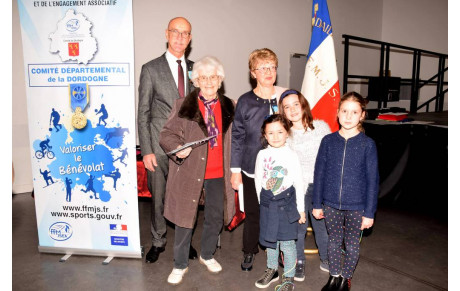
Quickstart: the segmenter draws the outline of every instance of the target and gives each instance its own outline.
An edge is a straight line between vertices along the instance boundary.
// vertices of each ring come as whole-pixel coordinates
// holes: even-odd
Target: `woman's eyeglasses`
[[[204,83],[210,80],[210,81],[215,82],[219,79],[219,76],[217,75],[213,75],[211,76],[200,76],[197,78],[199,82]]]
[[[253,70],[258,71],[261,73],[266,74],[270,72],[276,72],[277,68],[276,66],[271,66],[267,67],[261,67]]]

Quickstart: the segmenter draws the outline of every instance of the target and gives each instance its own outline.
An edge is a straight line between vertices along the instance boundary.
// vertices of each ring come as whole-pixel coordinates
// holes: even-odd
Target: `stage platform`
[[[366,134],[375,140],[377,146],[379,159],[380,185],[379,203],[385,204],[404,209],[423,213],[432,210],[436,207],[442,211],[436,211],[441,219],[447,220],[448,192],[448,111],[437,113],[421,113],[408,115],[415,121],[405,123],[379,120],[366,120],[364,126]]]
[[[448,126],[448,111],[444,111],[442,112],[428,112],[424,113],[408,114],[408,118],[413,118],[415,121],[430,122],[429,124],[434,125],[444,126]]]

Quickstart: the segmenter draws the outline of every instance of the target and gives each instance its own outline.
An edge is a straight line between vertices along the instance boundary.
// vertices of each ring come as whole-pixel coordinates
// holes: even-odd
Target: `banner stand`
[[[25,80],[27,99],[29,140],[35,199],[35,208],[38,237],[38,252],[63,254],[60,262],[64,262],[72,255],[106,256],[105,265],[115,257],[142,258],[139,225],[136,146],[133,17],[132,0],[118,1],[49,1],[17,0],[21,26]]]
[[[103,263],[105,265],[109,263],[112,259],[116,257],[127,258],[142,258],[143,250],[142,245],[139,252],[132,252],[128,251],[124,252],[120,251],[95,250],[88,249],[68,248],[50,247],[39,246],[38,248],[39,252],[47,253],[62,254],[66,255],[60,259],[60,262],[65,262],[73,255],[101,256],[102,257],[107,256]]]

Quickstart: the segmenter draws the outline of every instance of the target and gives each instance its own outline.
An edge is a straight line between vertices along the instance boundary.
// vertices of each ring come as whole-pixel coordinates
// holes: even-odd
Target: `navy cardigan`
[[[263,99],[259,97],[251,90],[240,97],[237,102],[232,128],[231,162],[230,167],[233,168],[239,168],[249,174],[254,174],[255,164],[258,152],[263,148],[261,140],[261,127],[265,119],[270,113],[270,106],[276,106],[276,100]]]
[[[376,211],[379,187],[379,179],[377,151],[374,141],[362,132],[355,136],[347,140],[340,135],[338,131],[325,136],[322,141],[317,156],[314,175],[313,206],[314,209],[321,209],[323,204],[339,210],[364,210],[364,216],[368,218],[373,218]]]

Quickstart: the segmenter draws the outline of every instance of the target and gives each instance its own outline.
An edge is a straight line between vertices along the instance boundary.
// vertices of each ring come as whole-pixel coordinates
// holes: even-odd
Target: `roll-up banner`
[[[29,132],[36,213],[40,252],[141,258],[138,212],[135,137],[134,54],[132,7],[132,0],[41,1],[18,0],[22,36],[28,112]]]

